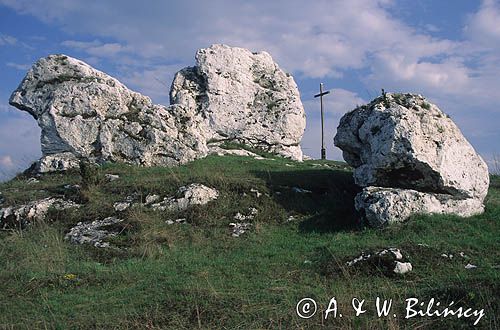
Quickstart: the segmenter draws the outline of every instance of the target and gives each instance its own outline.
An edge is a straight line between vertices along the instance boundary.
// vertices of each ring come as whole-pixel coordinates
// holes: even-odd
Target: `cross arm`
[[[327,91],[314,95],[314,99],[315,98],[322,96],[323,96],[330,93],[330,91]]]

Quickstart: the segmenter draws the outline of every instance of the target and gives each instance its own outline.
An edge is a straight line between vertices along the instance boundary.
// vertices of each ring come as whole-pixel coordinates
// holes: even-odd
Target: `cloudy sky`
[[[339,150],[334,148],[332,140],[340,116],[358,104],[365,103],[379,94],[381,90],[421,93],[450,115],[476,149],[491,165],[494,155],[500,153],[500,0],[415,1],[411,0],[365,0],[323,1],[275,0],[147,1],[113,0],[92,2],[79,0],[0,0],[0,180],[26,167],[40,156],[39,130],[34,120],[28,115],[9,106],[8,99],[34,61],[49,54],[62,53],[82,59],[95,67],[116,77],[129,87],[152,97],[155,102],[167,104],[169,87],[173,74],[184,66],[193,65],[195,50],[218,42],[248,48],[254,51],[267,50],[285,71],[292,72],[298,84],[307,114],[307,127],[302,145],[305,153],[314,157],[320,156],[319,103],[311,97],[316,93],[320,82],[333,92],[326,97],[327,154],[329,158],[342,159]]]

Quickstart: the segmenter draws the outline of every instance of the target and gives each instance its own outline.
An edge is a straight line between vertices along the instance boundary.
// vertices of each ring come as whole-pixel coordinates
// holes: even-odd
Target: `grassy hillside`
[[[414,317],[405,321],[404,300],[413,296],[424,301],[434,298],[446,306],[453,300],[456,305],[486,310],[477,328],[500,328],[499,283],[500,247],[500,177],[493,177],[484,214],[467,219],[451,216],[416,216],[406,223],[383,229],[364,228],[358,224],[353,205],[353,197],[359,190],[353,183],[351,170],[343,163],[327,161],[308,161],[299,163],[277,158],[262,160],[233,156],[211,156],[177,168],[141,168],[115,164],[102,167],[96,181],[80,191],[64,188],[68,184],[81,184],[79,173],[45,175],[36,183],[26,184],[26,178],[20,177],[0,185],[8,206],[58,194],[86,204],[81,208],[63,211],[51,211],[48,221],[35,224],[25,231],[2,232],[0,238],[0,328],[122,329],[311,329],[322,328],[357,329],[361,328],[380,329],[416,328],[431,329],[470,328],[474,319]],[[179,187],[195,182],[219,189],[220,196],[216,201],[181,212],[154,211],[144,206],[136,206],[117,216],[125,219],[120,234],[110,242],[117,248],[105,249],[70,244],[63,239],[66,232],[78,222],[95,220],[114,215],[113,203],[134,194],[140,199],[151,193],[169,196]],[[353,269],[344,265],[364,251],[372,251],[389,247],[399,247],[413,264],[413,272],[398,276],[389,276],[376,269]],[[229,224],[237,212],[245,212],[250,206],[259,209],[251,230],[240,237],[231,237]],[[297,302],[305,297],[315,298],[318,305],[318,313],[309,319],[300,319],[295,312]],[[398,317],[377,317],[373,305],[376,297],[394,300],[393,312]],[[332,297],[336,298],[342,317],[324,319],[321,315]],[[366,313],[356,317],[350,305],[354,297],[366,300]],[[165,220],[186,217],[188,224],[166,225]],[[101,179],[104,173],[119,174],[121,179],[111,182]],[[467,263],[477,265],[477,269],[464,269]],[[298,193],[294,187],[311,191]],[[443,257],[442,253],[454,255],[452,259]],[[256,189],[263,194],[259,197],[251,189]]]

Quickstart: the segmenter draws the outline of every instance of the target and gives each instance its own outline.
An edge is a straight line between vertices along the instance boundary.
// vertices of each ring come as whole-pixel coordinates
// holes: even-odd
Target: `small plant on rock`
[[[80,173],[82,180],[82,186],[85,190],[86,189],[92,186],[98,185],[101,180],[100,181],[100,176],[98,168],[96,165],[92,164],[86,160],[81,160],[79,164]]]

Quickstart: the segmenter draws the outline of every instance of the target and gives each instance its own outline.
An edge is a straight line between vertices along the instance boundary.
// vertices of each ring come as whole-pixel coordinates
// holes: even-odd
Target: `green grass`
[[[422,108],[427,109],[425,110],[430,110],[431,107],[429,103],[425,102],[422,104]]]
[[[439,329],[470,328],[471,320],[451,318],[415,318],[404,320],[404,299],[411,297],[427,300],[434,297],[444,305],[454,300],[457,305],[486,309],[478,328],[499,328],[499,263],[500,177],[493,176],[484,214],[467,219],[451,216],[415,216],[406,223],[382,229],[370,229],[359,226],[354,212],[353,197],[359,190],[353,183],[351,170],[343,163],[326,161],[294,162],[279,158],[256,160],[246,157],[210,157],[176,168],[141,168],[116,164],[106,165],[99,172],[121,175],[118,181],[91,184],[81,192],[69,192],[62,186],[81,182],[78,172],[46,175],[37,183],[29,184],[21,177],[0,185],[8,205],[17,205],[36,198],[59,195],[86,202],[83,208],[62,212],[51,211],[49,219],[21,232],[4,232],[0,234],[0,328],[112,329],[116,328],[137,329],[332,329],[388,329],[408,328]],[[63,240],[64,235],[76,222],[94,220],[113,215],[112,204],[133,193],[143,200],[148,193],[173,194],[179,186],[193,182],[202,183],[220,190],[220,197],[212,203],[179,213],[157,212],[144,207],[138,207],[126,212],[122,235],[111,242],[121,250],[111,250],[72,245]],[[377,270],[365,271],[347,268],[345,262],[365,251],[397,246],[407,253],[415,271],[402,276],[386,276]],[[373,307],[361,316],[355,317],[349,305],[353,297],[367,300],[366,305],[371,306],[377,296],[394,299],[396,317],[377,318]],[[228,225],[235,213],[254,206],[259,210],[252,231],[238,238],[231,237]],[[296,302],[305,297],[313,297],[318,303],[319,313],[306,321],[295,314]],[[337,300],[343,317],[322,319],[321,315],[333,295]],[[186,216],[190,225],[165,225],[164,220]],[[313,191],[305,194],[294,193],[291,186]],[[249,191],[257,188],[263,194],[259,199]],[[468,271],[463,267],[470,262],[479,267]],[[440,257],[443,252],[456,256],[451,260]],[[469,259],[458,257],[463,251]],[[296,221],[286,222],[291,214]]]

